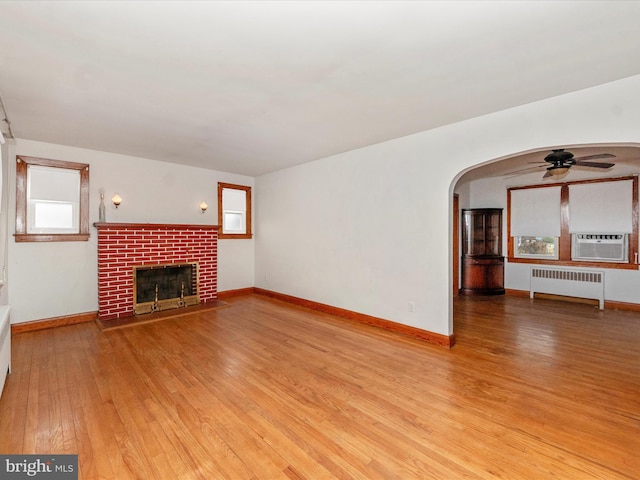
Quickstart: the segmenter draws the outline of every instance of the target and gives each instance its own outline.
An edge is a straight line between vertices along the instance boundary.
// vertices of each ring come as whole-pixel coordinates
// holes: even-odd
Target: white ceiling
[[[2,1],[0,5],[0,90],[15,137],[113,152],[254,176],[375,143],[557,95],[640,74],[640,2],[585,1],[451,2],[389,1],[196,2]]]

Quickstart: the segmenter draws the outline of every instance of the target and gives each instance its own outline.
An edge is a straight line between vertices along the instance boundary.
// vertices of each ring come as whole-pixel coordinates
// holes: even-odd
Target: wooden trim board
[[[97,312],[89,312],[65,316],[55,317],[51,318],[20,323],[12,324],[11,329],[12,336],[13,335],[20,333],[58,327],[95,321],[97,318]]]
[[[343,318],[355,321],[422,340],[435,344],[449,348],[455,345],[455,335],[446,336],[425,330],[391,321],[316,302],[284,294],[255,287],[254,290],[255,293],[297,305],[309,308]]]

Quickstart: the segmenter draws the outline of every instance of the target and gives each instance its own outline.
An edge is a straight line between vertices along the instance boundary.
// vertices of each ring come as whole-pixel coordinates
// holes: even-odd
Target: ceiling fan
[[[615,158],[615,154],[605,153],[576,157],[570,152],[564,149],[555,149],[544,157],[544,162],[533,162],[541,164],[537,167],[532,167],[512,173],[518,175],[535,171],[539,168],[546,166],[546,171],[543,178],[555,177],[556,178],[561,178],[568,173],[569,169],[573,166],[606,169],[613,167],[615,163],[595,162],[590,162],[586,160],[592,160],[608,158]]]

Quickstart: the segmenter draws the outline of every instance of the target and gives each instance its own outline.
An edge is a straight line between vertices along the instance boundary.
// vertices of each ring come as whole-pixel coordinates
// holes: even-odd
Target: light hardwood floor
[[[101,333],[92,322],[13,336],[13,369],[0,402],[0,453],[78,453],[81,479],[373,479],[636,479],[640,477],[640,313],[600,311],[591,306],[514,297],[459,298],[454,300],[456,346],[450,350],[256,295],[233,298],[225,308]]]

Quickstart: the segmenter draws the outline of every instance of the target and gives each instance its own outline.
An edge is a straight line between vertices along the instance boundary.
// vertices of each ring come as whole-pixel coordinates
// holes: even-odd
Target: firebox
[[[193,263],[180,264],[146,265],[133,267],[134,284],[133,288],[134,304],[134,313],[138,315],[199,304],[198,277],[198,263]]]

